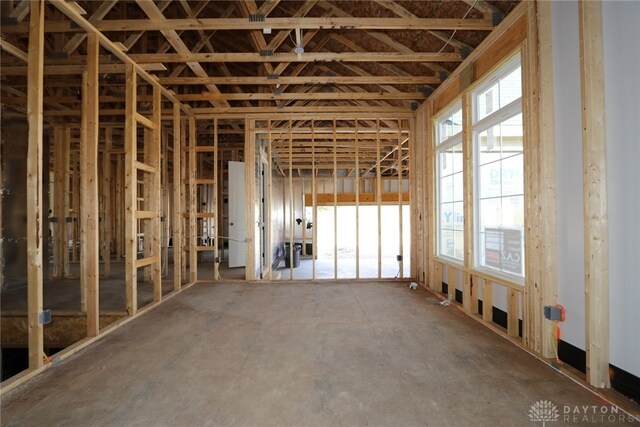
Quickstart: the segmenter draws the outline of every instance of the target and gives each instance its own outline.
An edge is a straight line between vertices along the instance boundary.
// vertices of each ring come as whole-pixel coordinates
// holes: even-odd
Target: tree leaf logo
[[[528,415],[531,421],[536,422],[542,422],[542,426],[545,427],[546,422],[550,422],[557,421],[560,415],[560,414],[556,406],[553,402],[546,400],[541,400],[534,403],[529,410]]]

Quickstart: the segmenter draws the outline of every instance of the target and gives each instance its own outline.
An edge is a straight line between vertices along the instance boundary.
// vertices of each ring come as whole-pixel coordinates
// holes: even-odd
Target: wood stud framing
[[[606,388],[610,387],[609,370],[609,271],[606,150],[604,83],[604,62],[601,2],[579,1],[581,83],[583,136],[584,205],[585,285],[586,353],[587,381],[597,388]]]
[[[29,2],[30,9],[28,63],[28,121],[29,125],[28,144],[27,179],[27,189],[29,196],[27,200],[28,288],[29,369],[37,369],[43,366],[43,324],[38,320],[43,309],[43,192],[42,188],[43,166],[43,99],[44,37],[45,26],[44,22],[44,1],[38,0]]]
[[[460,53],[469,46],[451,38],[452,52],[415,52],[381,32],[368,34],[393,50],[386,52],[370,52],[337,34],[320,42],[313,32],[333,28],[348,30],[424,30],[446,42],[443,30],[493,30],[493,7],[484,2],[466,1],[486,15],[481,19],[420,19],[395,2],[377,2],[400,17],[356,18],[330,4],[321,2],[328,15],[307,17],[315,2],[306,2],[299,15],[256,22],[244,18],[214,19],[197,17],[207,4],[194,11],[183,1],[188,18],[172,19],[163,15],[170,2],[136,1],[149,19],[105,19],[117,1],[105,1],[85,19],[71,1],[50,0],[59,16],[46,22],[44,0],[20,1],[10,15],[20,21],[30,12],[29,23],[3,24],[3,35],[29,34],[28,46],[2,38],[0,46],[8,60],[1,73],[22,82],[3,96],[3,104],[25,113],[28,120],[27,200],[29,369],[32,374],[46,368],[42,325],[45,228],[43,182],[49,167],[43,164],[43,118],[51,119],[53,142],[53,278],[70,277],[70,263],[80,261],[81,307],[87,318],[87,345],[100,334],[99,284],[101,260],[103,277],[111,275],[112,255],[125,262],[126,308],[130,319],[138,314],[138,268],[153,284],[153,306],[163,300],[162,276],[169,263],[163,255],[171,229],[174,293],[198,281],[199,252],[214,252],[214,280],[218,280],[223,218],[223,163],[244,153],[247,208],[246,280],[255,280],[258,263],[267,265],[267,278],[276,278],[272,270],[273,230],[271,218],[264,260],[257,256],[256,211],[256,135],[267,133],[269,166],[265,174],[267,200],[273,201],[274,169],[282,174],[285,226],[279,239],[288,244],[289,278],[294,279],[296,209],[313,208],[312,253],[312,280],[317,280],[318,206],[333,206],[333,279],[339,279],[338,206],[355,205],[356,279],[361,279],[360,244],[363,205],[377,206],[377,279],[382,278],[382,205],[398,205],[398,278],[405,279],[403,229],[411,227],[411,278],[439,293],[446,274],[449,300],[456,301],[456,285],[462,289],[462,310],[543,357],[552,357],[547,321],[542,318],[542,306],[557,302],[555,191],[551,16],[549,3],[523,1],[469,56]],[[473,139],[471,128],[471,91],[476,80],[518,47],[522,54],[525,131],[526,276],[523,286],[475,268],[474,238]],[[580,1],[580,47],[583,124],[587,378],[593,387],[609,388],[607,195],[603,79],[602,12],[600,2]],[[464,170],[464,264],[455,264],[436,256],[436,157],[433,117],[457,97],[462,99]],[[212,38],[202,31],[251,30],[252,47],[274,50],[273,55],[255,52],[200,51]],[[414,114],[407,101],[426,99],[422,86],[442,83],[439,75],[411,75],[399,67],[418,62],[432,70],[446,70],[446,63],[461,63]],[[165,45],[155,53],[126,54],[147,31],[161,31]],[[292,30],[308,30],[304,55],[275,50]],[[59,47],[70,56],[64,59],[45,58],[45,36],[49,32],[69,33]],[[494,297],[505,291],[507,321],[505,330],[494,327]],[[82,98],[45,90],[43,75],[64,77],[50,86],[81,88]],[[260,76],[233,75],[224,63],[259,64]],[[201,221],[213,221],[213,247],[199,243]],[[199,205],[205,186],[213,186],[213,212],[200,212]],[[372,75],[352,62],[379,62],[389,75]],[[233,134],[245,137],[228,159],[222,147]],[[113,75],[125,97],[100,91],[110,84],[102,75]],[[201,36],[197,49],[189,50],[182,38],[192,30]],[[111,41],[103,32],[133,32],[123,44]],[[283,31],[268,46],[260,32],[265,27]],[[319,49],[326,43],[341,43],[353,52],[329,52]],[[246,12],[269,12],[279,2],[266,3],[258,10],[252,2],[246,4]],[[205,174],[204,159],[213,158],[213,178]],[[334,66],[346,67],[352,75],[333,75]],[[211,78],[201,63],[224,72]],[[292,75],[280,75],[290,63],[298,66]],[[402,218],[407,202],[411,213],[409,225]],[[261,92],[240,90],[240,86],[260,86]],[[165,77],[158,78],[149,72],[169,69]],[[245,126],[227,126],[228,119],[243,121]],[[319,93],[297,85],[327,87]],[[303,254],[309,236],[303,223]],[[397,180],[397,195],[391,195],[391,180]],[[354,184],[352,194],[344,189],[349,178]],[[179,77],[187,66],[195,76]],[[171,120],[171,129],[162,128],[162,119]],[[78,52],[86,39],[86,58]],[[217,87],[234,85],[233,90],[221,92]],[[143,255],[139,255],[139,238],[144,240]],[[296,90],[275,92],[283,85]],[[410,198],[403,190],[408,178]],[[356,87],[374,85],[375,91]],[[302,182],[301,193],[293,183]]]
[[[99,45],[95,34],[89,34],[87,38],[87,71],[83,75],[83,109],[81,142],[80,147],[80,158],[81,236],[81,257],[80,261],[81,273],[81,287],[85,293],[87,316],[87,335],[91,337],[98,335],[99,325],[99,209],[98,182],[98,88],[98,55]]]

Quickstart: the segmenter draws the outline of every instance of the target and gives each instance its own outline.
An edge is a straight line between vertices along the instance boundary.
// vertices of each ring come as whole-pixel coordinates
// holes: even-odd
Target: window
[[[463,161],[462,138],[462,110],[459,102],[436,119],[437,143],[436,151],[437,155],[437,231],[437,241],[438,255],[460,262],[464,262],[464,222],[463,199]]]
[[[524,173],[523,152],[522,91],[520,58],[518,54],[493,75],[472,94],[473,118],[475,201],[474,205],[475,217],[475,266],[492,270],[512,278],[516,276],[519,282],[524,275]]]

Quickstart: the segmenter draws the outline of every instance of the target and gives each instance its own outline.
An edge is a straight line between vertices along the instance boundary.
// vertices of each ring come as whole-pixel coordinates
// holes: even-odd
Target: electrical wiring
[[[457,29],[455,29],[448,40],[437,53],[439,54],[440,53],[447,47],[455,35],[457,31]],[[469,9],[465,14],[462,19],[465,19],[471,11],[475,6],[478,1],[479,0],[475,0],[474,2]]]

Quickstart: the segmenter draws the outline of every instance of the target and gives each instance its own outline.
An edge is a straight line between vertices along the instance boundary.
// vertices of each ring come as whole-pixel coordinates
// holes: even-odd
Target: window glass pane
[[[523,194],[523,184],[524,186],[523,177],[523,155],[519,154],[505,159],[500,162],[502,166],[501,170],[502,184],[502,196],[519,195]]]
[[[501,128],[499,124],[486,129],[477,136],[479,149],[478,154],[479,165],[482,165],[500,158],[501,142],[500,138]]]
[[[463,169],[463,164],[464,160],[463,158],[462,143],[455,145],[451,150],[451,154],[453,161],[453,172],[461,172]]]
[[[438,143],[446,142],[449,147],[437,149],[438,167],[438,181],[439,185],[437,197],[438,209],[438,226],[437,239],[438,255],[463,260],[464,243],[463,192],[463,177],[464,159],[459,135],[462,131],[462,109],[458,107],[453,111],[437,121]]]
[[[477,103],[476,122],[481,120],[495,111],[499,108],[499,84],[497,81],[496,83],[484,91],[477,95]]]
[[[519,229],[524,227],[524,200],[523,196],[515,196],[511,197],[506,197],[502,199],[502,226]]]
[[[456,230],[460,230],[460,231],[464,230],[464,217],[463,202],[455,202],[453,205],[454,209],[453,220],[453,228]]]
[[[501,224],[502,220],[502,216],[501,212],[502,208],[501,198],[492,198],[494,199],[479,200],[480,218],[479,231],[484,232],[486,228],[497,227]]]
[[[462,231],[454,231],[454,258],[456,258],[460,260],[464,260],[464,232]]]
[[[479,195],[481,199],[500,196],[501,180],[500,161],[492,163],[486,165],[480,166],[480,173],[478,185]]]
[[[513,101],[521,97],[522,90],[521,77],[521,68],[520,66],[508,75],[500,80],[500,106],[501,108],[507,105]]]
[[[453,175],[453,195],[452,200],[457,201],[462,201],[463,199],[463,174],[460,172]]]
[[[461,108],[459,108],[451,114],[450,114],[437,121],[437,127],[438,133],[437,138],[437,142],[441,143],[445,141],[451,137],[456,135],[462,131],[462,112]]]
[[[454,225],[454,203],[441,203],[440,214],[441,212],[440,219],[440,227],[443,229],[453,229]]]
[[[478,203],[474,205],[477,228],[474,240],[477,265],[520,276],[524,276],[524,176],[523,125],[521,105],[518,101],[522,96],[521,68],[519,64],[513,69],[514,60],[495,74],[489,86],[474,94],[474,102],[472,106],[475,120],[473,132],[475,155],[475,187]],[[480,127],[477,122],[486,118]],[[514,105],[506,110],[507,105]]]
[[[441,203],[445,202],[449,202],[453,200],[454,193],[453,192],[453,176],[449,176],[441,179],[440,194],[439,193]]]
[[[440,254],[445,256],[454,257],[455,253],[454,248],[454,232],[450,230],[441,230],[440,235]]]
[[[453,114],[450,119],[452,124],[451,127],[452,131],[451,136],[455,135],[461,132],[462,130],[462,110],[460,109],[453,113]]]
[[[507,157],[517,154],[522,153],[523,149],[523,133],[522,114],[519,114],[505,121],[500,124],[502,158]]]
[[[441,152],[439,155],[439,164],[440,176],[449,175],[453,173],[453,163],[452,156],[451,152],[447,151],[448,152]]]
[[[447,120],[443,120],[438,122],[438,143],[445,141],[448,137],[449,128],[448,127]]]

